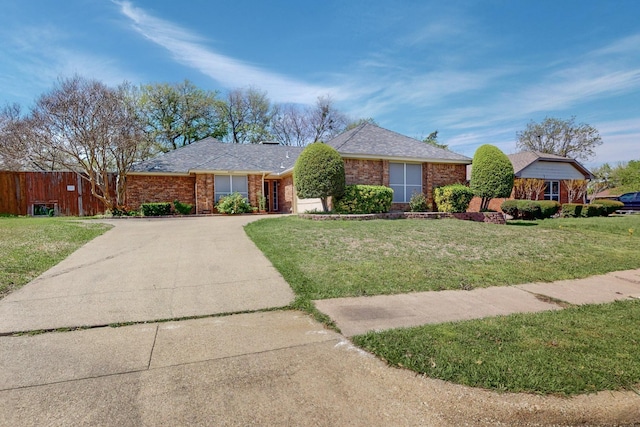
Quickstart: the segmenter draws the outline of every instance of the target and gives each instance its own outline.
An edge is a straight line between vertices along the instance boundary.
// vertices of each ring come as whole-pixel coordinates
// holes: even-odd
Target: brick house
[[[268,212],[301,212],[319,206],[312,201],[297,199],[293,182],[293,166],[303,148],[277,145],[273,143],[251,144],[232,144],[219,142],[213,138],[207,138],[136,165],[127,176],[127,205],[135,210],[144,202],[163,202],[177,200],[194,205],[197,213],[212,213],[219,198],[236,191],[247,197],[251,205],[257,206],[260,194],[266,196]],[[394,189],[393,210],[405,210],[413,192],[423,192],[433,206],[433,188],[443,185],[464,182],[466,178],[466,166],[472,162],[470,158],[422,142],[379,127],[372,124],[366,123],[341,134],[326,143],[339,151],[345,161],[346,184],[363,184],[388,186]]]
[[[537,196],[532,199],[547,200],[555,200],[562,204],[567,203],[584,203],[584,196],[580,198],[574,196],[573,200],[569,200],[569,190],[566,182],[573,180],[589,180],[594,178],[591,172],[576,160],[571,158],[534,151],[529,151],[507,155],[513,166],[516,180],[521,179],[535,179],[544,181],[543,187]],[[499,211],[504,198],[490,200],[489,209]],[[469,211],[478,211],[480,204],[480,199],[474,198],[469,207]],[[526,198],[516,194],[515,187],[510,198]]]

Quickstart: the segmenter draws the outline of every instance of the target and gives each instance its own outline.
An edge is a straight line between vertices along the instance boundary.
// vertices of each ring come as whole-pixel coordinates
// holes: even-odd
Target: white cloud
[[[329,94],[336,100],[343,99],[347,94],[332,87],[309,84],[271,72],[231,57],[217,53],[205,46],[204,41],[200,37],[185,29],[170,22],[150,15],[140,8],[136,7],[127,1],[114,2],[119,5],[121,13],[132,20],[134,29],[150,41],[169,51],[175,61],[189,66],[214,79],[228,89],[251,86],[255,86],[268,92],[269,98],[276,102],[313,103],[320,96]]]

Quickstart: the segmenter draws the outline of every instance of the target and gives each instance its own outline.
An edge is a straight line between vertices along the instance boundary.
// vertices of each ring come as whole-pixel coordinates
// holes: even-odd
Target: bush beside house
[[[438,187],[434,189],[434,197],[437,208],[439,212],[450,212],[455,213],[466,212],[467,209],[474,195],[472,190],[467,186],[460,184],[447,185],[449,186]]]
[[[390,187],[369,185],[350,185],[345,187],[344,194],[335,200],[334,207],[335,212],[342,214],[359,214],[382,213],[389,212],[392,203],[393,195],[393,191]]]

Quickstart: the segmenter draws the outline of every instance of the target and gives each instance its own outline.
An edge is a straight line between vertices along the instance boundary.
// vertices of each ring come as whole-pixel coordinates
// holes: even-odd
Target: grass
[[[331,325],[330,319],[315,309],[312,299],[494,286],[577,278],[619,270],[640,268],[640,215],[617,217],[514,221],[505,226],[453,220],[341,221],[312,221],[289,217],[267,219],[247,224],[247,233],[292,286],[297,295],[295,307],[305,310]],[[471,386],[511,392],[569,395],[605,390],[634,389],[640,382],[640,327],[640,301],[624,301],[610,304],[572,307],[559,311],[498,317],[478,320],[393,330],[354,337],[353,342],[396,366],[407,368],[428,376]]]
[[[0,299],[23,286],[45,271],[58,263],[82,245],[105,232],[110,226],[104,224],[73,221],[65,218],[36,218],[14,217],[0,217]]]
[[[619,270],[640,268],[640,215],[620,217],[546,220],[535,222],[514,222],[506,226],[455,220],[310,221],[294,217],[272,218],[251,223],[246,226],[246,232],[272,262],[301,298],[310,300],[343,297],[499,286],[577,278]]]
[[[640,327],[640,301],[622,301],[609,304],[574,307],[555,312],[521,314],[477,320],[394,330],[357,336],[353,338],[354,343],[386,360],[389,364],[410,369],[428,376],[471,386],[511,392],[526,392],[544,394],[573,395],[604,390],[634,390],[634,384],[640,384]]]

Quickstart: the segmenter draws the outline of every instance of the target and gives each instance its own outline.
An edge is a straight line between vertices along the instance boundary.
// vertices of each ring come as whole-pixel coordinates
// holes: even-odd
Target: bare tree
[[[594,149],[603,143],[598,130],[591,126],[583,123],[579,124],[575,124],[575,117],[565,120],[547,117],[540,123],[530,122],[524,131],[517,133],[517,147],[522,150],[538,151],[544,153],[553,154],[580,160],[588,160],[595,155]]]
[[[144,155],[148,143],[144,131],[144,123],[137,113],[135,101],[131,95],[131,87],[125,84],[115,89],[107,87],[101,82],[75,76],[67,79],[61,79],[51,91],[42,95],[37,101],[31,112],[29,121],[32,144],[40,159],[45,162],[51,161],[51,153],[57,154],[57,161],[65,168],[76,171],[90,183],[92,195],[102,201],[107,210],[125,205],[126,183],[126,175],[135,161]],[[111,174],[116,174],[116,183],[114,187],[110,178]]]
[[[271,119],[271,105],[266,93],[253,88],[246,89],[235,89],[228,93],[226,101],[218,105],[219,116],[228,124],[228,130],[227,139],[234,143],[257,143],[266,140],[271,139],[272,135],[268,131]]]
[[[348,118],[334,107],[332,99],[328,96],[322,96],[317,99],[315,107],[311,110],[308,118],[310,127],[312,131],[313,138],[312,142],[322,141],[330,139],[334,137],[345,130],[349,122]]]
[[[282,145],[291,146],[304,146],[311,142],[312,134],[308,120],[308,108],[304,108],[291,104],[278,104],[273,107],[273,111],[270,129],[273,138]]]
[[[573,203],[577,201],[583,202],[585,196],[587,192],[587,180],[572,179],[570,180],[564,180],[562,181],[567,189],[568,195],[568,199],[569,203]]]

